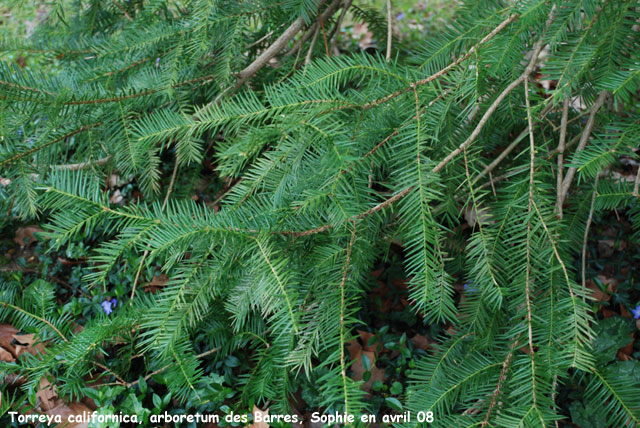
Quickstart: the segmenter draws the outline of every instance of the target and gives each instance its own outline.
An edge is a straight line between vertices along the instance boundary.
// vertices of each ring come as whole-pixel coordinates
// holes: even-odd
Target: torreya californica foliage
[[[133,251],[138,261],[126,266],[133,284],[130,298],[109,316],[88,322],[80,333],[73,333],[69,313],[57,311],[52,289],[41,283],[23,289],[8,284],[0,289],[0,318],[20,327],[36,326],[53,348],[43,356],[0,366],[28,377],[25,388],[36,388],[42,376],[56,375],[61,392],[81,397],[86,389],[85,374],[96,371],[95,358],[109,342],[127,342],[111,371],[131,382],[129,356],[144,352],[148,373],[164,369],[174,398],[190,400],[203,371],[200,354],[225,356],[240,349],[251,355],[252,367],[243,377],[242,402],[270,403],[272,413],[287,412],[295,378],[315,376],[323,408],[357,413],[367,408],[365,394],[349,376],[348,343],[373,263],[383,257],[392,240],[403,245],[412,307],[429,322],[453,325],[414,370],[403,401],[406,410],[436,412],[436,427],[553,427],[560,418],[558,389],[570,383],[585,388],[585,401],[613,427],[640,426],[640,389],[622,370],[623,361],[603,365],[592,352],[594,318],[579,269],[589,225],[594,215],[616,209],[631,219],[637,239],[640,228],[639,184],[609,173],[621,157],[636,158],[640,129],[637,92],[640,88],[639,3],[615,0],[518,1],[470,0],[461,6],[452,25],[411,52],[386,52],[386,18],[354,2],[337,0],[171,1],[89,2],[66,8],[61,2],[27,42],[3,38],[4,51],[33,50],[58,63],[59,73],[30,72],[0,61],[0,172],[4,180],[2,209],[27,218],[50,218],[50,237],[56,249],[89,235],[99,242],[92,255],[93,271],[84,280],[97,287],[110,287],[109,274]],[[377,31],[379,53],[340,54],[329,50],[347,8]],[[218,175],[229,184],[215,210],[189,198],[205,162],[214,164]],[[104,180],[112,170],[135,179],[144,200],[122,206],[110,203]],[[139,291],[141,271],[159,263],[171,281],[156,295]],[[462,258],[452,257],[449,232],[465,221],[465,211],[475,218]],[[459,298],[453,282],[470,282]],[[543,88],[536,74],[554,84]]]

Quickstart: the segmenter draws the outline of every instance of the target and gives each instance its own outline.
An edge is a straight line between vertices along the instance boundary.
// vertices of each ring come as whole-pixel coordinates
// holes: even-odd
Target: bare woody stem
[[[590,109],[590,113],[584,128],[577,148],[575,152],[577,154],[583,151],[587,143],[595,124],[595,118],[597,113],[604,103],[607,96],[607,91],[602,91]],[[576,171],[577,167],[569,167],[562,184],[561,194],[558,201],[561,204],[563,204],[569,190],[571,183]]]
[[[484,420],[481,424],[481,428],[486,427],[489,423],[490,417],[493,409],[497,403],[497,399],[500,394],[503,382],[506,380],[508,370],[513,356],[514,350],[518,345],[519,339],[518,337],[511,345],[506,357],[503,362],[501,372],[496,387],[493,392],[491,396],[491,401]]]
[[[252,76],[256,73],[287,45],[300,31],[304,25],[304,20],[299,16],[287,29],[264,51],[248,66],[237,74],[238,80],[235,86],[237,89]],[[334,0],[320,16],[320,22],[323,22],[330,17],[340,4],[340,0]],[[325,2],[321,0],[319,7]]]
[[[639,196],[640,180],[640,167],[639,165],[635,180],[632,194],[634,197],[638,197]]]
[[[481,131],[491,116],[495,111],[499,105],[504,99],[509,94],[531,74],[535,66],[539,54],[542,48],[542,43],[540,40],[534,47],[532,57],[524,72],[515,80],[504,89],[498,96],[483,115],[476,127],[468,138],[456,149],[448,155],[434,168],[432,172],[437,173],[464,149],[474,141]]]
[[[211,102],[200,109],[200,112],[205,111],[210,107],[218,104],[228,94],[239,88],[245,83],[273,58],[281,51],[285,48],[288,43],[301,31],[304,25],[304,20],[300,16],[264,51],[250,64],[238,73],[235,85],[226,88]],[[334,0],[319,17],[319,22],[324,22],[331,16],[340,4],[340,0]],[[325,0],[320,0],[318,7],[319,9],[324,4]],[[198,113],[196,113],[193,118],[198,119]]]
[[[347,11],[351,6],[353,0],[347,0],[343,6],[342,11],[336,23],[327,38],[330,43],[329,49],[331,53],[336,45],[337,39],[333,37],[339,31]]]
[[[52,165],[51,167],[52,169],[74,171],[81,170],[93,166],[101,166],[107,163],[111,160],[111,156],[106,156],[106,157],[98,159],[94,161],[89,161],[71,164],[57,165]]]
[[[569,102],[569,98],[567,95],[563,102],[563,107],[558,148],[557,167],[557,190],[556,211],[559,219],[563,218],[563,197],[562,193],[563,183],[564,155],[566,135],[567,131]]]
[[[387,6],[387,38],[386,57],[386,61],[389,62],[391,58],[392,38],[393,31],[392,27],[391,4],[391,0],[387,0],[386,4]]]
[[[524,80],[525,97],[530,145],[530,163],[528,209],[528,215],[526,239],[526,257],[527,263],[526,268],[525,297],[527,312],[527,324],[529,351],[531,359],[531,363],[532,377],[531,375],[533,405],[537,407],[537,397],[535,359],[533,340],[532,322],[531,295],[531,234],[532,230],[531,223],[531,214],[534,202],[534,193],[535,153],[535,145],[529,97],[528,79]]]
[[[593,217],[596,197],[597,197],[597,190],[599,178],[599,175],[596,175],[592,196],[589,214],[585,227],[585,231],[583,239],[583,245],[581,257],[582,288],[586,288],[586,264],[587,244],[589,232]],[[587,299],[583,295],[583,300]]]

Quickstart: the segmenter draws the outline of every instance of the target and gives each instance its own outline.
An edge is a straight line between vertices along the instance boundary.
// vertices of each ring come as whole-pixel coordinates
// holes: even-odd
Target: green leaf
[[[393,397],[388,397],[386,398],[385,399],[385,404],[391,408],[395,410],[397,410],[402,411],[403,407],[400,401],[397,399]]]

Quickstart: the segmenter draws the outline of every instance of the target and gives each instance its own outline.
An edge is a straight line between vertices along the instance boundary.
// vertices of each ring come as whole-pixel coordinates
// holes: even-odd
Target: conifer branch
[[[433,172],[436,173],[442,169],[466,147],[474,141],[504,98],[519,85],[525,80],[526,80],[533,71],[538,57],[543,46],[541,39],[534,47],[531,59],[524,72],[515,80],[508,85],[498,96],[484,114],[469,137],[456,149],[448,155],[437,165],[433,168]],[[530,125],[530,134],[532,133],[532,129]]]
[[[486,414],[484,419],[480,426],[482,428],[486,427],[489,423],[491,415],[493,409],[497,403],[498,396],[500,395],[502,386],[507,377],[507,372],[509,369],[511,361],[513,356],[514,350],[518,345],[519,337],[512,342],[506,357],[503,363],[500,375],[499,374],[498,382],[491,396],[491,400]]]
[[[136,289],[144,263],[150,251],[145,249],[137,270],[132,287],[129,304],[133,306],[133,302],[135,295]],[[175,157],[174,166],[168,189],[162,204],[161,211],[165,211],[164,210],[167,204],[174,185],[177,173],[179,161],[177,155]]]
[[[473,179],[472,184],[474,184],[481,179],[492,172],[520,143],[530,132],[528,124],[525,129],[488,165]],[[552,109],[553,105],[549,102],[540,113],[540,117],[544,118],[548,112]],[[489,183],[494,183],[501,180],[497,179],[491,179]],[[534,128],[535,130],[535,123]]]
[[[470,144],[473,142],[503,99],[525,79],[530,75],[533,70],[539,54],[542,48],[542,41],[538,41],[534,47],[531,60],[523,73],[503,90],[490,106],[485,113],[468,138],[457,148],[448,155],[439,163],[430,172],[437,173]],[[358,220],[375,213],[391,205],[401,199],[413,190],[416,186],[409,186],[388,199],[365,211],[353,217],[352,220]],[[333,225],[327,224],[322,226],[304,231],[298,232],[292,232],[291,234],[297,237],[301,237],[323,232],[333,228]],[[494,30],[495,34],[498,31]]]
[[[454,61],[444,68],[424,79],[412,83],[407,87],[389,94],[387,96],[365,104],[362,107],[363,110],[367,110],[376,107],[410,91],[412,91],[414,87],[425,85],[445,75],[454,68],[474,54],[480,47],[488,42],[496,35],[519,17],[516,13],[508,17],[475,45],[469,49],[466,53]]]
[[[235,86],[237,88],[241,86],[252,76],[256,73],[286,46],[296,35],[303,27],[304,23],[303,17],[299,17],[271,45],[249,65],[237,74],[238,79]],[[334,0],[320,16],[320,22],[328,18],[335,11],[341,0]],[[325,0],[320,0],[318,7],[320,7],[324,4]]]
[[[32,148],[26,151],[18,153],[10,158],[0,162],[0,167],[3,167],[12,163],[18,160],[28,156],[36,152],[73,136],[80,133],[99,126],[104,123],[101,121],[86,125],[78,128],[70,132],[41,145]]]
[[[17,306],[7,302],[0,302],[3,307],[8,307],[14,310],[37,320],[45,324],[55,331],[58,336],[63,339],[64,342],[70,342],[59,329],[54,326],[51,322],[44,318],[23,309]]]

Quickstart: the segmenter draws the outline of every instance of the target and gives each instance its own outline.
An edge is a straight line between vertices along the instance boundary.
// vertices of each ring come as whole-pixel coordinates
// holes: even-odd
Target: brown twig
[[[243,181],[244,178],[240,178],[233,183],[225,190],[218,196],[216,198],[212,203],[211,205],[214,206],[216,205],[230,193],[236,185]]]
[[[391,58],[392,38],[392,34],[393,30],[392,27],[391,4],[391,0],[386,0],[387,10],[387,38],[386,57],[386,61],[389,62]]]
[[[162,367],[144,376],[143,379],[146,381],[152,377],[163,372],[168,369],[173,365],[171,364]],[[214,348],[204,352],[195,356],[196,360],[197,359],[203,358],[214,353],[218,351],[218,348]],[[140,378],[132,382],[124,382],[124,386],[130,388],[137,385],[140,381]],[[100,386],[106,386],[115,385],[112,383],[110,384],[104,384]],[[115,384],[120,384],[119,382]]]
[[[250,64],[237,74],[238,79],[235,85],[235,89],[243,85],[246,81],[256,73],[287,45],[300,31],[303,27],[304,21],[302,17],[299,17],[264,51]],[[320,22],[329,17],[338,6],[340,0],[334,0],[327,8],[320,18]],[[325,0],[321,0],[318,7],[321,7]]]
[[[491,396],[491,400],[484,421],[480,424],[481,428],[486,427],[489,423],[491,413],[497,402],[497,397],[499,396],[501,389],[503,383],[506,378],[507,371],[510,365],[513,355],[513,351],[517,346],[518,342],[517,338],[511,345],[506,357],[502,365],[502,367],[498,382]]]
[[[283,54],[283,58],[287,58],[293,54],[297,52],[299,54],[303,44],[310,39],[314,33],[316,29],[317,25],[317,21],[312,24],[298,40],[290,50]]]
[[[535,160],[535,144],[530,107],[529,96],[528,79],[524,79],[524,84],[526,109],[529,128],[530,152],[529,200],[528,207],[528,214],[526,244],[526,268],[525,297],[527,312],[528,339],[532,370],[532,397],[534,407],[537,407],[537,390],[536,383],[535,358],[533,342],[532,321],[531,296],[531,252],[530,248],[531,234],[531,216],[534,200],[534,182]]]
[[[0,81],[0,85],[3,85],[18,89],[24,91],[32,92],[53,96],[53,94],[52,93],[42,89],[34,88],[26,86],[24,86],[14,83],[1,80]]]
[[[127,385],[127,382],[121,377],[113,371],[106,366],[94,360],[91,363],[114,376],[120,385],[125,386]]]
[[[469,137],[456,149],[444,158],[433,170],[434,174],[438,172],[465,148],[475,140],[491,116],[505,97],[519,85],[529,77],[533,70],[539,54],[542,48],[542,42],[538,41],[534,47],[531,59],[524,72],[515,80],[508,85],[498,96],[484,114]],[[530,127],[530,131],[532,131],[531,126]]]
[[[124,8],[122,5],[121,6],[117,0],[113,0],[113,2],[115,5],[123,14],[129,21],[133,21],[133,19]]]
[[[337,41],[337,37],[334,39],[335,34],[340,31],[341,26],[344,18],[347,12],[351,5],[353,0],[347,0],[343,6],[342,11],[339,17],[329,35],[328,38],[330,45],[329,51],[332,52],[336,45]]]
[[[346,304],[345,300],[346,296],[345,287],[348,275],[348,271],[351,259],[352,250],[356,236],[356,223],[352,222],[353,227],[350,240],[346,250],[346,259],[343,271],[343,273],[340,285],[341,300],[340,323],[340,356],[341,374],[343,382],[343,387],[345,395],[345,410],[348,414],[349,408],[348,409],[347,379],[347,371],[346,373],[347,365],[345,355],[345,347],[346,341],[344,325],[345,321]]]
[[[563,201],[562,194],[563,182],[564,156],[565,144],[567,129],[567,123],[569,104],[569,97],[565,96],[563,103],[563,108],[561,120],[560,132],[558,148],[557,167],[557,191],[556,210],[559,219],[562,219],[563,215]]]
[[[638,167],[638,170],[635,178],[633,191],[632,192],[632,196],[637,197],[639,196],[640,180],[640,164]]]
[[[110,155],[103,158],[98,159],[94,161],[88,161],[79,163],[59,165],[52,165],[51,167],[52,169],[63,170],[75,171],[84,169],[91,166],[101,166],[107,163],[112,159]]]
[[[604,103],[607,96],[607,91],[601,91],[598,97],[590,109],[589,117],[581,135],[580,140],[575,152],[577,154],[583,151],[586,145],[595,124],[595,118],[597,113]],[[564,204],[567,195],[573,178],[577,168],[575,167],[569,167],[562,184],[561,194],[559,200],[559,204]]]
[[[306,66],[311,62],[312,52],[316,42],[320,31],[320,28],[317,24],[308,50],[304,60],[305,68],[304,72],[306,73]]]
[[[179,164],[179,161],[177,155],[176,156],[174,166],[168,189],[167,190],[161,209],[162,210],[164,210],[166,206],[171,193],[172,193],[176,178]]]
[[[324,25],[324,21],[321,15],[319,18],[320,26],[322,31],[324,44],[326,56],[330,56],[329,48],[328,44],[327,37]]]
[[[596,174],[592,196],[589,214],[587,220],[585,227],[585,231],[583,239],[583,245],[581,257],[582,282],[582,286],[586,289],[586,265],[587,243],[588,239],[589,231],[591,225],[594,212],[595,201],[597,196],[597,190],[599,178],[599,174]],[[583,301],[586,301],[586,297],[583,295]]]

